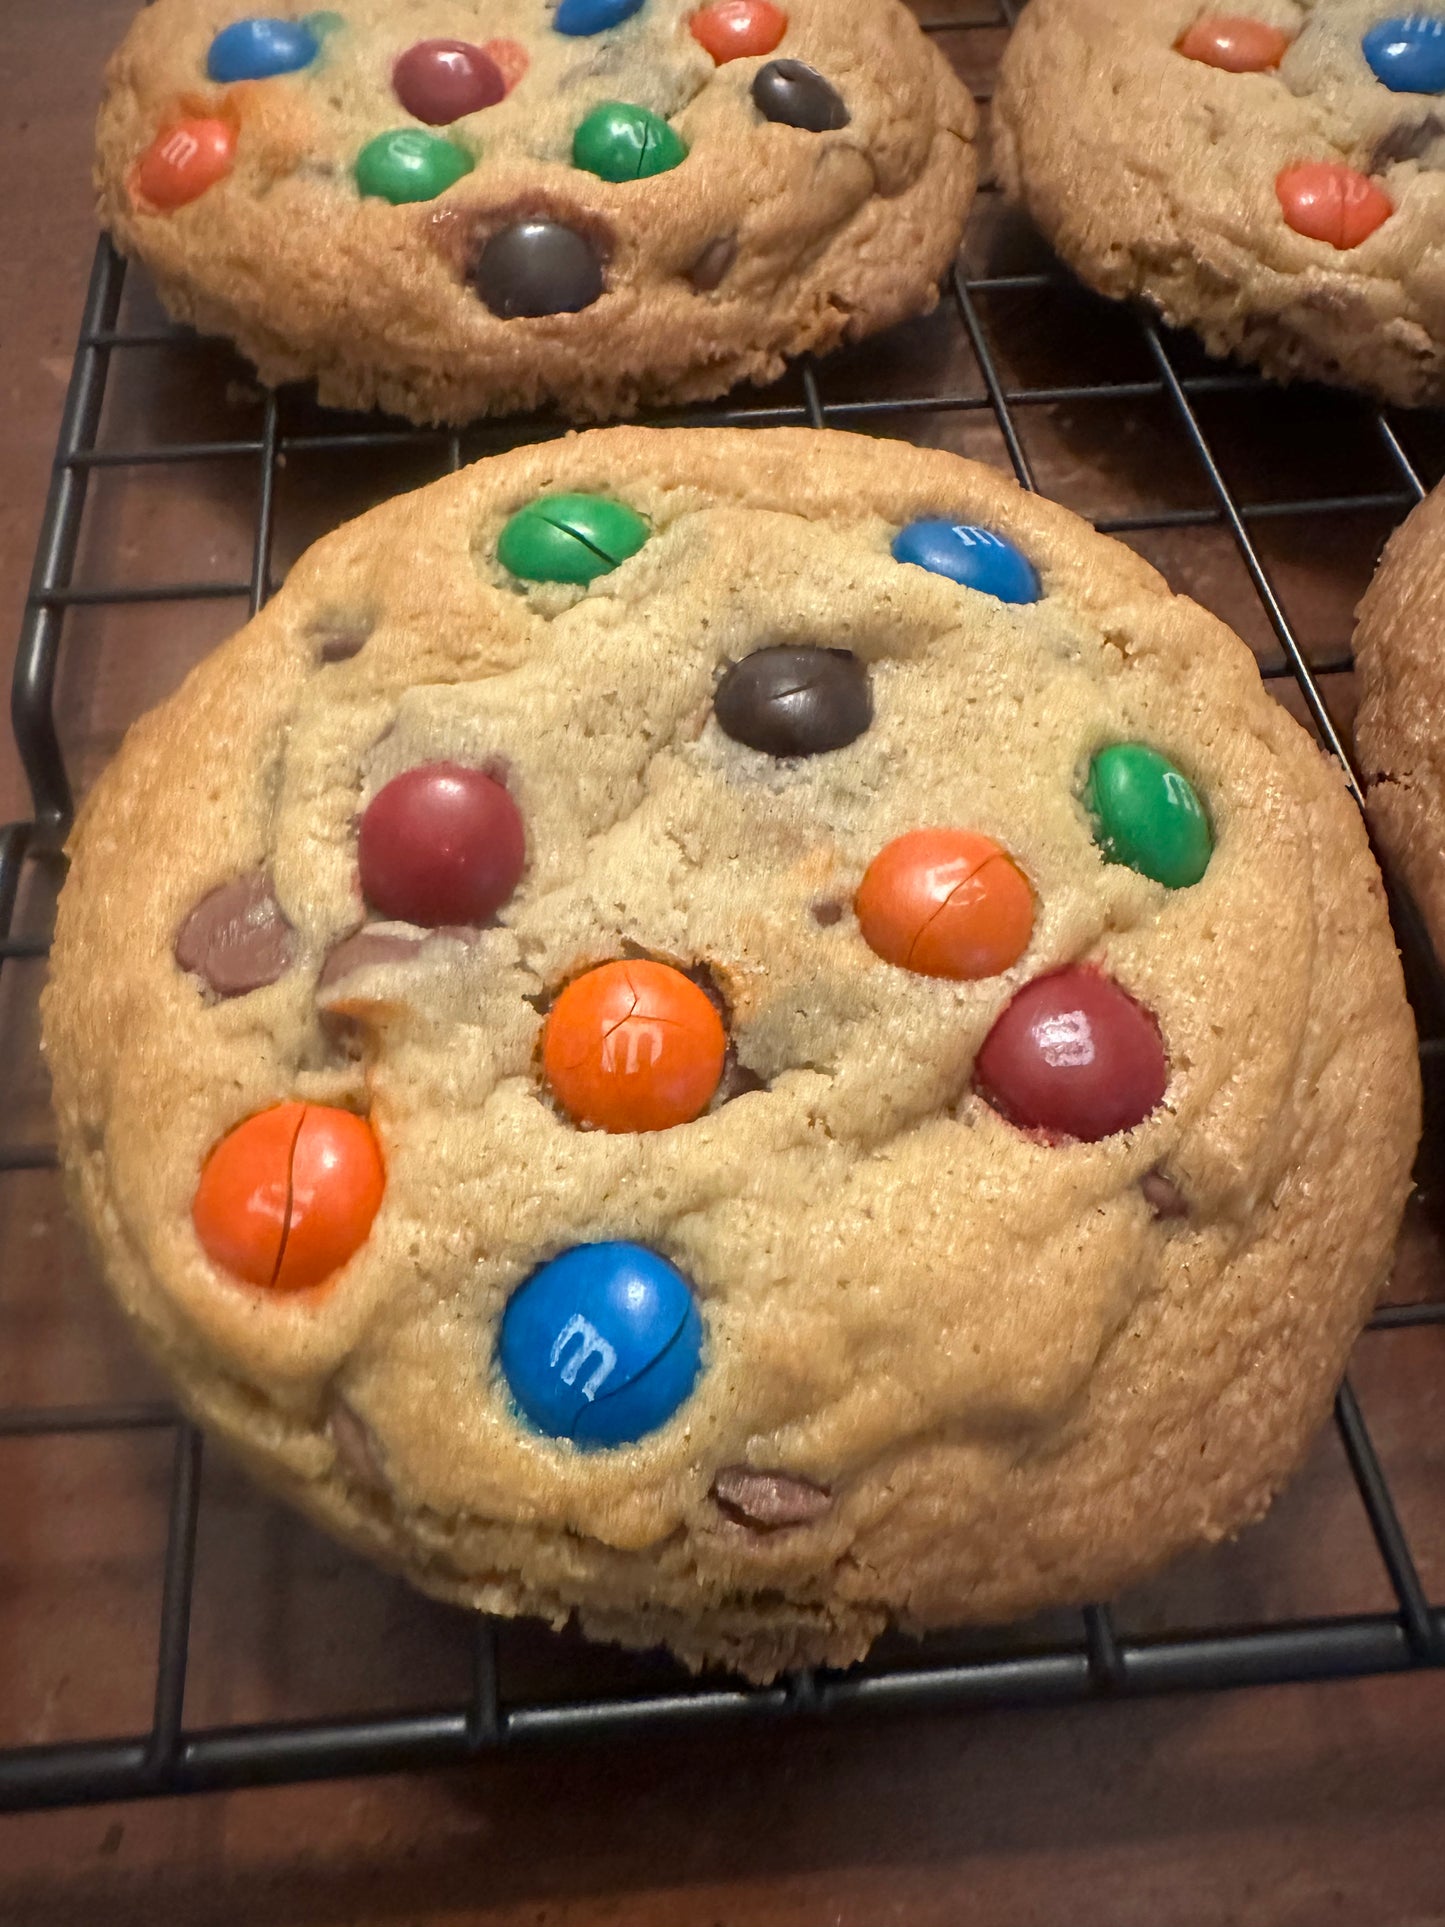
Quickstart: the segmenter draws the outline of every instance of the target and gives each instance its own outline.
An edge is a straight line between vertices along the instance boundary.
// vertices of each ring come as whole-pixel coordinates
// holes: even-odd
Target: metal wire
[[[1052,1644],[989,1642],[964,1660],[889,1662],[841,1675],[807,1672],[765,1691],[707,1684],[542,1702],[509,1697],[495,1622],[474,1622],[469,1690],[462,1704],[361,1716],[188,1731],[184,1716],[202,1451],[199,1435],[160,1400],[0,1409],[2,1441],[173,1430],[174,1448],[151,1729],[121,1738],[0,1749],[0,1808],[34,1807],[265,1784],[460,1762],[488,1748],[742,1721],[1058,1702],[1331,1678],[1445,1664],[1445,1606],[1428,1600],[1395,1499],[1354,1391],[1340,1390],[1336,1420],[1362,1510],[1395,1600],[1395,1610],[1125,1638],[1106,1605],[1083,1609],[1074,1636]],[[259,434],[136,447],[99,440],[107,380],[125,381],[125,357],[139,350],[186,357],[200,345],[185,329],[120,326],[124,265],[104,241],[96,252],[19,645],[12,696],[13,731],[34,802],[32,819],[0,829],[0,970],[45,955],[45,938],[12,929],[26,866],[52,864],[73,812],[72,787],[55,722],[56,677],[68,609],[232,598],[255,612],[271,592],[278,468],[305,454],[418,453],[454,470],[468,455],[562,432],[556,424],[484,425],[465,434],[372,423],[288,432],[277,396],[265,397]],[[971,276],[957,267],[945,290],[982,391],[827,396],[828,364],[800,363],[795,391],[655,416],[658,423],[753,426],[795,423],[886,431],[924,413],[992,419],[1019,482],[1038,487],[1028,428],[1039,408],[1078,403],[1168,407],[1183,434],[1206,498],[1199,506],[1156,505],[1098,522],[1113,533],[1220,528],[1229,534],[1281,650],[1264,675],[1294,680],[1323,745],[1338,758],[1358,799],[1359,777],[1320,680],[1350,667],[1347,638],[1312,664],[1254,539],[1253,528],[1287,516],[1399,518],[1427,487],[1390,415],[1373,417],[1392,486],[1243,501],[1232,488],[1198,410],[1208,399],[1272,392],[1249,371],[1198,368],[1150,318],[1137,317],[1141,364],[1153,372],[1129,380],[1027,386],[1004,379],[987,309],[998,298],[1044,299],[1073,285],[1061,269]],[[179,467],[208,461],[255,462],[258,488],[247,578],[138,584],[75,581],[91,475],[129,468]],[[1428,1022],[1421,1053],[1427,1079],[1445,1056],[1445,986],[1404,905],[1402,926]],[[1369,1323],[1371,1332],[1418,1332],[1445,1324],[1445,1301],[1383,1306]],[[1015,0],[996,0],[995,11],[926,22],[928,32],[967,32],[1012,24]],[[46,1145],[0,1148],[0,1174],[53,1168],[56,1154]]]

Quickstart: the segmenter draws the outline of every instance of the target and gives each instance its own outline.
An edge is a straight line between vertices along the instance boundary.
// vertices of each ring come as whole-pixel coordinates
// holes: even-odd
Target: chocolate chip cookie
[[[800,1661],[851,1662],[889,1622],[920,1629],[1097,1596],[1258,1516],[1301,1456],[1388,1264],[1418,1128],[1415,1044],[1377,874],[1340,776],[1265,692],[1246,648],[1127,549],[991,471],[941,453],[833,433],[616,430],[515,450],[378,509],[316,545],[267,609],[134,729],[76,826],[43,1015],[65,1166],[110,1283],[193,1412],[311,1515],[437,1594],[497,1613],[533,1613],[766,1677]]]
[[[1401,13],[1383,0],[1253,0],[1238,9],[1201,7],[1198,0],[1032,0],[1005,54],[995,109],[998,161],[1004,181],[1065,260],[1092,286],[1115,297],[1143,296],[1173,324],[1194,327],[1212,353],[1239,355],[1278,377],[1306,376],[1356,387],[1401,404],[1445,398],[1445,277],[1437,243],[1445,215],[1445,14]]]
[[[242,0],[159,0],[140,14],[111,64],[98,126],[100,216],[124,251],[146,262],[170,311],[204,331],[234,338],[269,384],[314,378],[323,402],[448,422],[550,404],[585,419],[719,394],[741,380],[769,381],[800,351],[823,351],[929,308],[958,243],[976,180],[973,101],[898,0],[531,0],[350,0],[338,11],[246,15]]]
[[[1438,954],[1445,959],[1445,743],[1440,722],[1445,693],[1445,488],[1436,488],[1393,535],[1359,610],[1353,650],[1362,694],[1356,720],[1356,741],[1367,789],[1367,805],[1374,834],[1419,907]]]

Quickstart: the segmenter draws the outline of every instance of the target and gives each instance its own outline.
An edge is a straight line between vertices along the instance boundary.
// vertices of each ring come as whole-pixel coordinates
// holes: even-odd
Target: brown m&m
[[[262,870],[220,884],[200,900],[182,922],[173,951],[180,968],[197,976],[217,995],[228,999],[275,983],[291,965],[295,955],[294,932],[279,905],[270,876]]]
[[[754,103],[766,120],[812,132],[836,130],[848,125],[851,117],[841,97],[824,76],[805,63],[790,58],[768,62],[754,77],[751,92]]]
[[[851,651],[819,647],[772,646],[757,650],[729,667],[714,696],[714,714],[723,733],[745,746],[778,757],[809,756],[845,747],[866,731],[872,720],[872,697],[866,665]]]
[[[575,229],[557,221],[541,218],[519,222],[500,230],[486,241],[471,272],[471,284],[486,306],[502,320],[576,312],[591,306],[605,290],[603,259],[591,239]]]

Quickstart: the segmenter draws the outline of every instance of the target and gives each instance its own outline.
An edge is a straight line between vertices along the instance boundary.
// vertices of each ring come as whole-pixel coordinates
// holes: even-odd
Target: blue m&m
[[[206,70],[211,81],[222,84],[261,79],[304,69],[316,59],[319,49],[318,39],[307,25],[275,17],[257,16],[238,20],[215,35],[210,47]]]
[[[552,23],[556,31],[572,37],[590,36],[617,26],[640,10],[645,0],[559,0]]]
[[[913,564],[1007,603],[1024,604],[1038,600],[1042,589],[1035,569],[1014,545],[986,528],[938,519],[921,519],[906,525],[892,541],[892,554],[897,561]]]
[[[512,1295],[502,1317],[498,1352],[502,1373],[523,1417],[541,1433],[592,1448],[629,1444],[662,1426],[691,1394],[701,1363],[702,1321],[692,1290],[680,1272],[655,1253],[633,1242],[614,1241],[577,1246],[538,1268]]]
[[[1362,53],[1377,78],[1391,91],[1436,94],[1445,91],[1445,18],[1419,13],[1392,17],[1375,25],[1362,37]]]

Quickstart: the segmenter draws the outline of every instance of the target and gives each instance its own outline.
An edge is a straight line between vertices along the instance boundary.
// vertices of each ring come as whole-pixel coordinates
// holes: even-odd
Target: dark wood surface
[[[507,1755],[460,1772],[0,1820],[0,1923],[430,1927],[885,1927],[1184,1927],[1428,1927],[1445,1919],[1445,1675],[1129,1704],[838,1725]],[[132,1730],[147,1723],[169,1441],[152,1434],[120,1441],[0,1442],[0,1744]],[[16,630],[92,244],[88,136],[100,69],[129,12],[129,0],[11,0],[0,22],[0,636]],[[446,1697],[465,1654],[458,1618],[369,1573],[208,1460],[188,1719],[206,1723]],[[0,1400],[34,1402],[153,1391],[68,1230],[54,1179],[36,1173],[0,1192]],[[1238,1615],[1383,1608],[1388,1598],[1334,1439],[1326,1438],[1270,1522],[1236,1548],[1178,1570],[1124,1606],[1124,1623],[1145,1627]],[[224,606],[85,618],[68,632],[62,719],[78,768],[93,773],[129,721],[239,618]],[[1435,1596],[1445,1575],[1445,1345],[1394,1336],[1363,1341],[1355,1375]],[[125,477],[96,498],[86,567],[143,577],[183,552],[197,574],[231,572],[245,556],[249,476]],[[1179,473],[1142,411],[1122,438],[1083,409],[1030,417],[1050,492],[1094,514],[1119,511]],[[1382,530],[1277,533],[1272,557],[1302,628],[1324,651],[1340,642]],[[207,350],[192,377],[138,367],[112,408],[109,433],[171,436],[254,414],[244,370]],[[1270,646],[1228,543],[1198,530],[1139,542],[1172,577]],[[372,494],[424,477],[405,470],[296,477],[278,529],[279,560]],[[942,348],[925,323],[890,346],[836,365],[835,392],[886,381]],[[43,1133],[44,1089],[34,1069],[7,1065],[7,1133]],[[1002,449],[986,415],[920,423],[916,433],[1001,461]],[[1400,1291],[1440,1290],[1434,1243],[1416,1226]],[[1038,381],[1049,350],[1024,327],[1003,335],[1013,376]],[[0,811],[24,813],[24,788],[8,745],[0,754]],[[1241,456],[1241,486],[1266,486],[1257,442]],[[969,63],[993,58],[994,35],[953,44]],[[1279,435],[1314,433],[1287,405]]]

